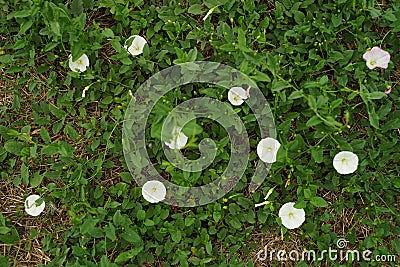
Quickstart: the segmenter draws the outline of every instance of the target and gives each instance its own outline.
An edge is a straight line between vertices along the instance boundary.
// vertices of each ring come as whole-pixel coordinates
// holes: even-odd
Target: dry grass
[[[44,212],[38,217],[26,216],[24,209],[24,200],[25,196],[35,193],[35,189],[22,185],[16,186],[7,180],[0,180],[0,210],[8,222],[8,226],[14,226],[20,235],[20,239],[15,245],[4,244],[0,244],[0,253],[12,259],[14,266],[38,266],[38,264],[48,264],[51,260],[50,256],[42,250],[42,240],[46,233],[51,233],[55,240],[59,239],[61,232],[57,229],[62,229],[68,224],[69,218],[63,210],[56,207],[55,203],[48,203]]]
[[[283,235],[279,235],[272,231],[265,233],[259,232],[253,233],[251,242],[253,242],[260,245],[251,253],[251,258],[256,267],[264,266],[296,266],[298,262],[289,260],[281,262],[277,265],[277,251],[282,250],[286,251],[288,253],[293,250],[299,251],[301,258],[301,252],[305,250],[315,249],[317,245],[312,242],[307,242],[308,238],[300,235],[298,229],[294,230],[289,230],[286,235],[290,236],[289,242]],[[339,200],[339,194],[334,192],[326,191],[323,197],[329,204],[328,210],[320,210],[321,212],[325,212],[336,215],[334,219],[330,219],[325,222],[325,224],[331,224],[330,231],[338,234],[338,238],[344,238],[351,230],[357,238],[354,246],[347,242],[347,244],[343,251],[352,250],[357,250],[358,244],[371,234],[371,229],[364,225],[359,223],[355,218],[355,215],[366,206],[362,205],[358,205],[353,208],[344,208],[339,215],[332,207],[333,204]],[[266,246],[268,252],[266,260],[259,260],[257,254],[260,250],[264,250]],[[336,264],[347,264],[344,260],[341,262],[337,261],[333,264],[325,261],[319,265],[320,267],[336,266]],[[390,247],[390,237],[388,237],[383,240],[383,244]],[[273,257],[274,261],[269,260],[270,254],[272,250],[275,250]],[[337,249],[337,245],[333,243],[329,245],[333,249]],[[260,257],[265,257],[265,252],[260,252]],[[388,221],[391,219],[383,217],[379,219]],[[354,262],[352,266],[359,266],[359,263]],[[400,213],[400,209],[396,211]],[[310,260],[308,264],[312,263]],[[400,196],[398,198],[400,202]]]

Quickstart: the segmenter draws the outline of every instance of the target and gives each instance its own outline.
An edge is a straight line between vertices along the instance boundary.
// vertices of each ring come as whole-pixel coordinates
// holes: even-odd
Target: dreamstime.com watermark
[[[304,251],[292,250],[288,251],[284,250],[279,250],[269,249],[267,245],[261,250],[257,254],[257,259],[260,261],[310,261],[320,261],[328,259],[332,261],[339,261],[341,262],[346,261],[356,262],[365,261],[369,262],[373,261],[380,262],[396,262],[398,259],[397,255],[373,255],[373,252],[370,250],[362,250],[364,251],[345,249],[348,241],[345,239],[338,239],[336,243],[337,250],[330,247],[326,250],[322,250],[319,254],[314,250],[302,250]]]

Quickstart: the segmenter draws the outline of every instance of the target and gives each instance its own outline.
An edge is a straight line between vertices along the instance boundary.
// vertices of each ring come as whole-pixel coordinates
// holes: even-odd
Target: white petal
[[[25,206],[25,210],[28,214],[32,216],[36,216],[40,215],[43,211],[45,207],[45,203],[43,200],[42,203],[38,206],[36,206],[36,199],[37,201],[40,197],[40,196],[33,194],[35,195],[31,195],[26,198],[24,206]]]
[[[288,202],[281,207],[279,211],[279,216],[281,219],[284,226],[289,229],[294,229],[299,227],[304,223],[305,219],[305,213],[304,209],[300,209],[294,208],[295,203],[293,202]],[[294,214],[290,217],[289,215],[290,213]]]
[[[89,86],[85,87],[83,91],[82,90],[82,94],[81,97],[84,98],[85,98],[86,94],[86,92],[89,88]]]
[[[264,198],[264,200],[267,200],[269,197],[273,192],[275,187],[272,187],[272,188],[268,190],[267,194]]]
[[[366,60],[366,64],[369,69],[373,69],[377,67],[383,68],[387,68],[390,61],[390,54],[382,49],[376,46],[370,50],[366,52],[363,54],[363,58]],[[372,65],[371,62],[375,62]]]
[[[390,61],[390,55],[385,55],[381,57],[376,60],[376,66],[382,68],[386,69],[387,68]]]
[[[173,129],[172,134],[172,139],[165,143],[169,148],[174,149],[179,149],[183,148],[186,144],[188,140],[188,137],[180,130],[183,130],[179,127],[175,126]]]
[[[255,207],[263,206],[264,205],[269,204],[269,201],[265,201],[260,203],[255,204]]]
[[[132,35],[125,41],[124,48],[127,49],[130,54],[134,56],[140,55],[143,51],[144,46],[147,42],[144,38],[138,35]],[[126,45],[128,41],[132,39],[133,37],[133,40],[130,46],[128,48],[127,45]]]
[[[247,97],[246,90],[245,90],[241,87],[232,87],[228,92],[228,99],[231,103],[233,105],[237,106],[242,104]]]
[[[82,55],[82,56],[75,61],[72,61],[72,55],[69,56],[69,65],[70,69],[74,72],[84,72],[89,65],[89,59],[87,55],[85,54]]]
[[[264,162],[268,163],[272,163],[276,162],[276,159],[277,153],[280,147],[280,143],[276,139],[267,137],[269,138],[262,139],[257,146],[257,153],[260,159]]]
[[[357,155],[351,152],[347,151],[342,151],[335,155],[335,156],[333,160],[333,165],[336,171],[340,174],[348,174],[352,173],[356,171],[358,167],[358,162],[359,160]]]
[[[152,203],[156,203],[161,201],[165,199],[166,193],[166,189],[163,183],[159,181],[153,180],[152,181],[148,181],[143,185],[142,190],[142,195],[148,202]]]

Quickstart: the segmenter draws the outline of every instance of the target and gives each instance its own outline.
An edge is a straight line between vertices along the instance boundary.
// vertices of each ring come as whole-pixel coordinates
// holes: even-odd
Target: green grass
[[[397,255],[397,262],[358,262],[358,266],[395,266],[400,261],[400,146],[399,59],[400,3],[396,1],[353,0],[305,1],[282,0],[273,2],[211,0],[203,1],[77,0],[67,1],[0,1],[0,184],[1,188],[0,209],[0,266],[20,266],[31,252],[40,251],[47,257],[31,256],[28,265],[71,266],[258,266],[262,263],[255,256],[271,238],[280,242],[276,249],[322,250],[335,247],[338,237],[349,241],[348,248],[373,251],[373,255]],[[215,61],[234,67],[250,77],[259,87],[272,109],[281,148],[268,176],[255,193],[249,193],[247,188],[258,161],[256,147],[261,138],[257,121],[246,103],[234,109],[242,119],[250,138],[250,157],[245,174],[233,190],[219,200],[204,206],[189,208],[179,208],[162,203],[150,204],[143,199],[140,188],[129,173],[123,153],[122,138],[123,119],[132,95],[149,77],[173,65],[194,61]],[[211,97],[228,103],[227,89],[196,83],[174,89],[159,101],[150,115],[146,132],[147,151],[158,172],[166,179],[180,185],[202,185],[214,180],[222,174],[229,160],[231,149],[226,129],[211,119],[199,118],[184,131],[196,133],[189,138],[195,144],[183,151],[191,160],[198,157],[196,146],[201,139],[212,138],[218,147],[216,160],[198,176],[179,170],[169,163],[163,152],[160,133],[163,121],[174,107],[186,100],[202,96]],[[306,221],[299,229],[287,230],[278,217],[279,208],[286,202],[294,202],[306,211]],[[332,166],[333,157],[342,150],[352,151],[359,156],[359,165],[355,174],[339,175]],[[377,45],[392,55],[388,69],[368,69],[362,57],[365,51]],[[23,198],[32,193],[41,194],[47,205],[41,216],[33,218],[24,212]],[[144,36],[148,43],[140,56],[132,57],[123,47],[125,40],[133,34]],[[77,58],[84,53],[88,55],[91,65],[81,74],[73,72],[68,68],[68,55]],[[356,262],[325,260],[301,263],[297,266],[351,266]],[[262,202],[270,187],[275,187],[267,205],[255,209],[254,204]],[[383,93],[389,86],[393,90],[387,95]],[[86,97],[82,99],[82,91],[86,88]],[[18,231],[22,225],[26,226],[24,232]],[[290,267],[298,262],[288,261]],[[267,264],[278,266],[276,261]],[[210,9],[211,14],[203,21]]]

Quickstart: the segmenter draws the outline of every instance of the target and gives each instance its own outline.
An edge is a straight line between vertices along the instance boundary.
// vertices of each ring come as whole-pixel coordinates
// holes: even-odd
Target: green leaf
[[[312,195],[311,192],[311,190],[307,188],[305,188],[304,191],[304,196],[306,199],[310,199]]]
[[[375,110],[374,106],[371,106],[368,111],[369,119],[371,126],[372,126],[377,129],[379,129],[379,118],[375,111]]]
[[[12,140],[8,141],[4,144],[4,149],[8,152],[14,154],[18,156],[21,155],[21,152],[23,148],[25,148],[26,145],[24,143]]]
[[[1,235],[9,233],[11,230],[10,228],[3,226],[1,226],[0,229],[0,234],[3,234]]]
[[[24,164],[26,163],[22,163],[21,168],[21,178],[23,183],[27,185],[29,182],[29,168]]]
[[[191,5],[188,10],[188,13],[196,15],[199,15],[205,13],[205,11],[203,11],[203,6],[199,4],[193,4],[195,5]]]
[[[96,225],[99,221],[99,219],[95,219],[90,216],[86,217],[83,223],[80,227],[80,233],[83,234],[89,233],[91,230],[92,229],[96,227]]]
[[[63,129],[64,134],[68,135],[71,139],[75,141],[79,139],[80,137],[80,136],[75,129],[71,124],[72,123],[69,123],[65,125],[64,130]]]
[[[340,14],[332,15],[331,19],[332,23],[335,28],[342,24],[342,17],[341,13],[338,13]]]
[[[284,89],[291,87],[291,86],[287,81],[277,80],[275,79],[274,81],[273,79],[272,86],[271,90],[274,92],[278,92]]]
[[[216,211],[214,211],[213,214],[213,218],[215,222],[218,222],[221,218],[222,216],[220,212]]]
[[[132,175],[128,172],[121,172],[120,175],[122,180],[127,183],[130,184],[128,183],[132,183],[133,179]]]
[[[30,29],[33,24],[33,20],[29,20],[21,24],[20,31],[19,30],[18,35],[23,35],[26,31]]]
[[[66,112],[56,107],[55,105],[51,104],[50,103],[49,108],[50,112],[56,117],[59,119],[61,119],[65,117],[66,116]]]
[[[56,143],[53,143],[49,144],[49,145],[42,148],[41,153],[43,155],[47,155],[52,156],[58,153],[59,153],[60,149],[59,145]]]
[[[47,144],[51,143],[51,138],[47,130],[47,129],[42,126],[40,130],[40,135],[43,140],[45,143],[46,144]]]
[[[33,10],[30,9],[24,9],[26,10],[16,11],[11,14],[9,15],[11,15],[15,18],[20,18],[29,17],[31,15],[31,11]]]
[[[318,116],[317,116],[315,115],[309,119],[306,124],[307,127],[312,127],[317,125],[323,122],[322,121]]]
[[[15,227],[12,227],[11,230],[12,231],[8,233],[3,235],[0,235],[0,243],[7,244],[16,244],[16,243],[20,238],[20,237]]]
[[[195,120],[191,120],[183,127],[182,131],[186,136],[190,137],[196,135],[197,135],[203,132],[203,128],[195,122],[197,121]]]
[[[271,80],[269,76],[265,73],[261,72],[257,70],[255,70],[255,74],[256,75],[249,77],[255,81],[268,82],[272,81]]]
[[[366,97],[371,100],[376,99],[380,99],[387,96],[384,92],[372,92],[370,93],[366,93]]]
[[[128,242],[132,244],[137,244],[142,243],[142,239],[141,238],[136,231],[131,228],[127,228],[124,233],[123,233],[119,236]]]
[[[30,182],[31,187],[36,188],[34,187],[38,187],[41,183],[44,177],[44,175],[41,175],[39,171],[38,171],[34,173],[33,177],[31,177]]]
[[[175,242],[179,243],[181,239],[182,236],[181,231],[177,230],[175,231],[170,233],[171,235],[171,239]]]
[[[290,94],[288,98],[289,99],[293,100],[295,99],[302,98],[303,96],[303,91],[301,90],[299,91],[295,91]]]
[[[312,157],[313,158],[315,162],[320,163],[323,161],[323,150],[322,148],[314,149],[316,148],[312,149],[311,153]]]
[[[110,239],[111,241],[115,241],[116,239],[115,227],[114,226],[110,221],[108,227],[104,227],[106,228],[104,229],[106,234],[106,237]]]
[[[210,255],[212,255],[212,246],[211,242],[208,242],[206,245],[206,252]]]
[[[246,32],[241,28],[239,28],[238,31],[238,45],[245,47],[246,47]]]
[[[315,196],[310,199],[310,203],[314,206],[319,207],[327,207],[328,205],[328,204],[323,198]]]
[[[60,28],[61,30],[59,22],[55,21],[51,21],[50,24],[50,28],[53,33],[57,36],[61,37],[62,36],[61,33]]]
[[[71,12],[74,16],[78,17],[79,15],[83,13],[83,5],[82,0],[72,0],[71,7]]]
[[[120,253],[115,260],[116,263],[123,262],[132,258],[136,256],[143,250],[143,246],[138,246],[128,251]]]
[[[10,263],[9,258],[5,257],[2,255],[0,255],[0,266],[7,267],[11,266],[10,265]]]
[[[136,216],[138,220],[144,220],[146,215],[146,212],[144,210],[140,210],[138,211]]]

